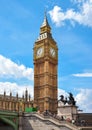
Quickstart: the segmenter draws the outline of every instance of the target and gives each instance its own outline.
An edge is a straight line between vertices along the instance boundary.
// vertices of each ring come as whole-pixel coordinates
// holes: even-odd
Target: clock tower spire
[[[57,111],[57,73],[58,55],[58,50],[57,45],[53,38],[52,39],[51,29],[50,25],[49,25],[47,17],[45,12],[45,14],[44,19],[42,24],[40,28],[40,32],[39,36],[34,45],[34,102],[42,113],[43,111],[47,110],[51,112],[54,113],[58,112]]]
[[[45,11],[44,20],[40,28],[40,34],[47,32],[50,33],[51,29],[47,19],[46,13]]]

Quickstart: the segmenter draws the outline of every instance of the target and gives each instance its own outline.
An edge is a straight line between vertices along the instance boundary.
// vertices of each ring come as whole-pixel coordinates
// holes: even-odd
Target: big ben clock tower
[[[40,34],[34,45],[34,102],[38,107],[41,112],[48,110],[49,111],[53,113],[56,113],[57,111],[57,73],[58,55],[58,50],[57,45],[53,38],[52,39],[51,29],[48,22],[46,15],[44,16],[44,20],[41,27],[40,28]]]

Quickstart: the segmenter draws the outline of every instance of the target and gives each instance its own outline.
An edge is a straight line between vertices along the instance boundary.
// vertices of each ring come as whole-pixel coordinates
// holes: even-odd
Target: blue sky
[[[72,92],[75,98],[80,109],[84,110],[84,112],[92,112],[92,100],[91,102],[92,96],[92,0],[38,0],[40,1],[34,0],[35,1],[30,0],[24,1],[26,0],[1,0],[0,3],[0,93],[2,93],[5,89],[8,95],[12,91],[14,96],[18,92],[20,96],[24,93],[25,89],[27,88],[33,97],[33,86],[34,82],[33,77],[33,49],[34,43],[39,35],[40,27],[43,21],[44,17],[44,12],[46,8],[47,12],[47,15],[49,23],[52,29],[52,33],[53,37],[57,43],[59,49],[58,58],[59,56],[58,69],[58,95],[64,94],[66,97],[68,92]]]

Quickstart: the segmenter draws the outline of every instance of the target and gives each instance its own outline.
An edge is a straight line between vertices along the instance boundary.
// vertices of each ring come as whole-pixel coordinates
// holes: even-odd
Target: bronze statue
[[[76,102],[74,98],[72,93],[69,93],[69,99],[68,104],[75,105],[76,105]]]
[[[65,100],[63,95],[60,95],[61,99],[60,97],[60,102],[61,100],[64,104],[64,106],[67,102],[67,98],[65,98]]]
[[[60,97],[61,97],[59,101],[61,101],[65,104],[64,105],[67,103],[70,105],[76,105],[76,102],[74,98],[72,93],[69,93],[69,98],[68,96],[69,100],[67,100],[67,96],[65,99],[63,95],[60,95]]]

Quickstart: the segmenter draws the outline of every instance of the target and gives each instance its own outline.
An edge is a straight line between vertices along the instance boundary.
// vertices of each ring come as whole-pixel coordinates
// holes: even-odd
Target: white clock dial
[[[52,48],[50,48],[50,54],[54,57],[56,54],[55,50]]]
[[[37,55],[38,57],[42,55],[43,51],[43,48],[41,46],[37,51]]]

